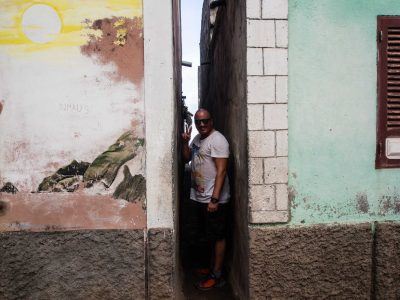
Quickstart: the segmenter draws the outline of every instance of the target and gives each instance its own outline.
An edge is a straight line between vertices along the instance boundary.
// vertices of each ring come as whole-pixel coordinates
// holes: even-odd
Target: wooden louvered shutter
[[[391,168],[400,167],[400,16],[378,16],[378,30],[377,34],[378,52],[378,103],[377,126],[377,133],[376,168]]]

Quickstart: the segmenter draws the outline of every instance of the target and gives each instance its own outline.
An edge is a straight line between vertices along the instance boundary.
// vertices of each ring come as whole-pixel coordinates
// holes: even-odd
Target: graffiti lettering
[[[88,114],[89,112],[89,106],[75,103],[60,103],[59,106],[59,108],[61,111],[73,113],[81,113]]]

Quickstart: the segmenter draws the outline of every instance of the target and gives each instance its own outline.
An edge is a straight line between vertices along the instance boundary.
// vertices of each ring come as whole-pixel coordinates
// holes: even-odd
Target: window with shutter
[[[378,54],[378,70],[377,74],[378,80],[378,103],[377,126],[377,133],[376,168],[395,168],[400,167],[400,16],[378,16],[377,32]]]

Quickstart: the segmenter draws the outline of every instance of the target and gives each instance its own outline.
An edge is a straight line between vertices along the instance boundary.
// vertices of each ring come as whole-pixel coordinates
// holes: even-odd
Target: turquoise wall
[[[400,15],[400,0],[289,0],[289,182],[292,200],[291,209],[291,224],[306,224],[336,222],[357,222],[379,220],[400,220],[400,169],[392,169],[378,170],[374,169],[376,133],[376,81],[376,24],[377,15]]]

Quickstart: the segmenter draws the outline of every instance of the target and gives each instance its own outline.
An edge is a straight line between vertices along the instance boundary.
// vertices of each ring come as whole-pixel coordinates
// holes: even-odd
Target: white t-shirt
[[[217,174],[216,165],[212,158],[229,158],[229,145],[225,137],[218,131],[214,130],[207,138],[201,140],[199,134],[195,137],[190,145],[192,158],[191,161],[191,184],[190,199],[203,203],[209,203],[213,192],[216,174]],[[219,203],[224,203],[228,202],[230,197],[229,182],[228,177],[226,176],[223,187],[220,194]]]

